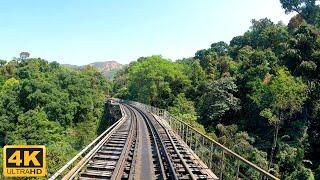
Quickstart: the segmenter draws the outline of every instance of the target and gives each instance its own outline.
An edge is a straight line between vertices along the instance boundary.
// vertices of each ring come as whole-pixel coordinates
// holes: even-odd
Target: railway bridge
[[[101,179],[208,179],[246,179],[277,180],[278,178],[269,173],[265,170],[250,162],[239,155],[198,131],[182,121],[170,115],[167,111],[136,102],[117,100],[119,99],[112,99],[112,103],[119,105],[121,111],[122,117],[80,152],[52,176],[51,175],[50,180],[57,179],[63,179],[67,180],[72,179],[86,180]]]

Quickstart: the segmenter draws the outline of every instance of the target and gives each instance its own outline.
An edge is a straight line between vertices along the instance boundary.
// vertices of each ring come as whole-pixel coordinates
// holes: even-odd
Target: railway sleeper
[[[121,153],[121,151],[108,151],[100,150],[96,153],[98,154],[105,155],[120,155]]]
[[[112,151],[120,151],[121,152],[123,148],[119,147],[109,147],[103,146],[105,147],[101,147],[101,150]]]
[[[102,171],[112,171],[116,168],[113,166],[98,166],[94,165],[96,166],[87,166],[88,171],[89,170]]]
[[[81,172],[80,177],[88,178],[103,179],[110,179],[112,175],[112,172],[108,172],[96,171],[87,171],[82,173]]]
[[[93,161],[98,160],[110,161],[111,159],[111,161],[114,160],[118,160],[119,158],[119,156],[94,156],[93,159]]]
[[[92,159],[89,163],[89,165],[94,165],[109,166],[115,166],[117,162],[118,161],[108,161],[100,160],[92,161]]]
[[[105,146],[112,147],[122,147],[125,145],[121,143],[109,143]]]

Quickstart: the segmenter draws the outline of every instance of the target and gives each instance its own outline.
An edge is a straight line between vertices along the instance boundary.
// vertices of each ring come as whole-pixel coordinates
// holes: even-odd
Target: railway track
[[[107,140],[91,158],[87,164],[77,176],[76,179],[82,180],[99,179],[128,179],[132,171],[131,165],[132,165],[131,161],[134,155],[136,145],[137,141],[137,132],[138,134],[137,125],[137,120],[135,116],[131,113],[129,109],[125,109],[126,113],[128,116],[124,122]]]
[[[196,159],[187,147],[185,143],[183,143],[181,139],[177,138],[173,132],[167,128],[158,120],[152,115],[150,113],[146,113],[140,110],[139,111],[144,115],[144,119],[154,130],[155,135],[159,137],[158,143],[161,144],[160,146],[162,149],[166,161],[171,169],[172,173],[166,178],[173,179],[217,179],[215,175],[202,163],[197,159]]]
[[[113,131],[109,133],[103,141],[99,144],[68,173],[63,179],[77,179],[82,180],[105,179],[216,179],[213,173],[195,159],[185,143],[166,127],[150,113],[144,112],[137,108],[126,104],[120,104],[125,115],[125,119],[115,127]]]

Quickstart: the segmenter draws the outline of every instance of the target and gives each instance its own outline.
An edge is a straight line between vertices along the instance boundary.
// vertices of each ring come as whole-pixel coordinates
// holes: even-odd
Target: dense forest
[[[13,60],[9,62],[0,61],[0,139],[1,147],[7,144],[19,144],[46,145],[47,151],[47,171],[49,175],[55,172],[101,132],[107,124],[104,120],[105,107],[105,98],[108,93],[109,84],[102,74],[90,67],[85,68],[77,71],[63,67],[55,62],[47,63],[49,62],[41,59],[28,59],[26,60]],[[1,171],[0,180],[2,175]]]
[[[320,179],[320,37],[320,8],[315,0],[281,0],[282,6],[287,13],[295,12],[296,14],[287,25],[280,22],[275,23],[268,19],[252,20],[252,25],[249,30],[242,35],[234,37],[229,43],[221,42],[214,43],[207,49],[197,51],[194,57],[178,60],[174,62],[159,56],[141,57],[118,73],[114,80],[112,93],[113,96],[137,101],[167,109],[178,117],[214,138],[233,150],[279,177],[283,179]]]

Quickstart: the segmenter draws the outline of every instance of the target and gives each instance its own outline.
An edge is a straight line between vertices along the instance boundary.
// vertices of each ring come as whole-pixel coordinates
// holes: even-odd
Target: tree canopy
[[[48,175],[52,174],[85,145],[89,143],[93,138],[97,136],[100,123],[103,119],[105,97],[108,91],[108,83],[101,74],[94,69],[90,68],[76,71],[61,66],[55,62],[50,63],[42,59],[27,59],[20,62],[14,60],[9,62],[1,61],[0,70],[0,140],[1,146],[8,144],[15,144],[46,145],[47,149],[48,163]]]

